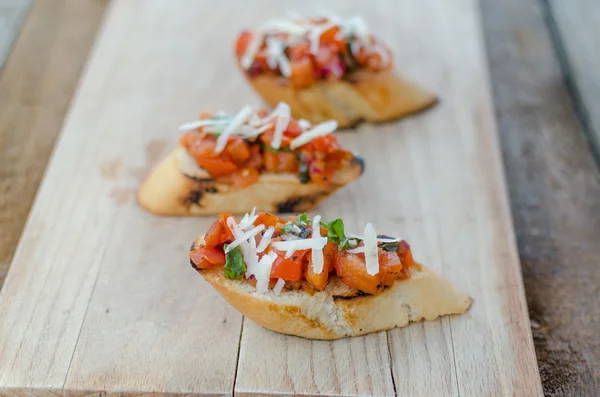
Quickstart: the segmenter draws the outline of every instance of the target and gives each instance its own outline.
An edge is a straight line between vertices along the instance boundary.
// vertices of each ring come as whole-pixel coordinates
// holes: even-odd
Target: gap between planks
[[[585,29],[589,29],[585,21],[581,21],[579,26],[569,26],[561,28],[561,20],[567,17],[556,14],[561,10],[556,10],[552,0],[539,0],[543,8],[546,23],[561,69],[565,85],[573,103],[573,110],[579,121],[594,158],[596,164],[600,169],[600,119],[596,120],[592,114],[591,108],[600,106],[600,97],[594,96],[592,92],[587,93],[584,84],[600,84],[596,82],[587,80],[577,72],[576,67],[586,67],[581,65],[583,59],[577,59],[577,55],[584,57],[590,54],[569,54],[569,50],[574,51],[585,51],[585,48],[569,48],[578,45],[571,40],[582,39],[567,29],[570,28],[578,28],[585,35]],[[576,3],[580,0],[571,0],[566,7],[581,7]],[[562,21],[563,25],[575,21]],[[597,65],[591,64],[588,68],[595,68]],[[598,38],[591,36],[590,40]],[[569,40],[568,34],[573,35]],[[565,7],[561,3],[558,7]],[[600,62],[600,49],[598,58]]]

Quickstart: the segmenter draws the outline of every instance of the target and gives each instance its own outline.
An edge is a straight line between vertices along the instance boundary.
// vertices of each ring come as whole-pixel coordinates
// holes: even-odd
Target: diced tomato
[[[366,270],[364,254],[354,254],[346,251],[343,251],[337,254],[335,265],[336,272],[338,276],[348,286],[366,293],[375,294],[382,292],[381,278],[379,274],[375,275],[369,275]]]
[[[307,58],[310,53],[310,41],[303,41],[294,46],[289,49],[289,58],[292,62]]]
[[[332,242],[327,242],[327,243],[323,250],[324,256],[324,261],[325,265],[330,272],[335,269],[336,256],[338,252],[338,245]],[[326,231],[325,234],[322,229],[322,235],[326,235]]]
[[[212,267],[212,264],[205,260],[201,250],[201,248],[197,249],[194,249],[189,252],[189,257],[191,261],[197,268],[202,269],[206,269]]]
[[[190,251],[189,256],[193,263],[199,268],[207,268],[215,266],[224,265],[226,262],[226,258],[225,254],[223,250],[212,247],[205,246],[200,248]]]
[[[295,61],[291,61],[291,72],[290,79],[292,86],[297,88],[310,86],[314,82],[316,78],[315,69],[313,64],[309,58],[305,58]]]
[[[199,158],[203,158],[208,157],[210,158],[218,156],[215,152],[216,143],[216,139],[213,135],[208,135],[198,139],[191,141],[189,146],[186,146],[190,155],[198,160]]]
[[[202,134],[197,131],[187,131],[180,139],[180,144],[187,149],[188,149],[194,145],[202,139]]]
[[[196,158],[197,162],[200,167],[204,169],[212,176],[221,176],[231,174],[239,169],[233,162],[220,158]]]
[[[226,261],[226,256],[223,249],[215,248],[206,246],[202,248],[202,254],[205,260],[213,265],[225,265]]]
[[[219,218],[225,227],[227,224],[227,219],[230,217],[232,217],[232,215],[231,213],[224,212],[220,213],[219,214]]]
[[[273,278],[281,278],[285,280],[294,281],[300,280],[302,277],[302,267],[303,255],[298,255],[297,251],[293,256],[289,258],[285,258],[283,253],[279,253],[272,266],[270,277]]]
[[[328,280],[330,271],[335,267],[335,259],[337,252],[337,245],[329,241],[323,250],[324,261],[322,273],[315,273],[313,269],[312,260],[312,255],[306,255],[306,269],[305,276],[307,281],[317,290],[322,290],[326,287]]]
[[[234,186],[241,188],[243,188],[251,185],[257,181],[260,175],[256,169],[252,168],[244,168],[236,172],[234,172],[231,176]]]
[[[332,26],[332,27],[323,32],[320,37],[320,41],[323,43],[324,42],[331,42],[335,41],[335,37],[336,35],[340,30],[339,26]]]
[[[223,243],[223,237],[225,233],[222,221],[218,220],[213,222],[204,236],[205,244],[213,247]]]
[[[253,33],[249,31],[243,31],[239,36],[236,42],[236,47],[235,49],[238,59],[242,57],[245,53],[247,49],[248,46],[252,40],[253,37]]]
[[[204,112],[200,112],[199,116],[199,120],[205,120],[210,118],[211,116],[212,118],[212,113],[210,112],[202,111]]]
[[[236,165],[241,165],[249,159],[251,153],[247,143],[244,142],[241,138],[237,137],[230,137],[225,150],[231,157]]]
[[[274,152],[267,150],[264,152],[265,168],[270,172],[288,172],[293,173],[298,171],[298,162],[295,154],[291,152]]]
[[[380,267],[380,272],[383,286],[389,286],[393,285],[396,280],[400,276],[402,269],[402,265],[397,253],[395,252],[389,252],[379,248],[378,254],[378,258]]]
[[[325,161],[321,160],[313,161],[309,166],[309,175],[311,182],[312,182],[318,185],[325,186],[329,185],[333,174],[335,170],[331,168],[326,165]]]
[[[399,243],[399,247],[397,253],[399,257],[404,268],[408,268],[412,266],[414,266],[414,262],[410,246],[406,241],[402,240]]]
[[[294,138],[302,134],[303,131],[296,120],[292,119],[289,123],[286,130],[285,134],[290,137]]]
[[[260,146],[257,144],[255,144],[250,146],[250,156],[249,158],[244,165],[244,167],[249,168],[259,169],[262,167],[263,161],[263,155],[262,157]]]
[[[266,228],[273,226],[274,227],[278,227],[278,226],[286,223],[287,222],[273,214],[266,212],[260,212],[254,224],[256,225],[263,224],[264,224]]]

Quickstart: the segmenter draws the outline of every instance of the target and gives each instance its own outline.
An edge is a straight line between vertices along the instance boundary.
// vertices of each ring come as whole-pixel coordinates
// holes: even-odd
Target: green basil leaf
[[[226,254],[225,277],[230,279],[241,280],[243,276],[247,269],[246,265],[244,261],[240,246],[238,246]],[[226,243],[223,248],[226,249],[228,245]]]
[[[332,242],[338,245],[338,251],[342,251],[344,249],[348,249],[352,248],[350,244],[350,240],[354,240],[360,243],[360,239],[356,238],[349,238],[345,236],[344,229],[344,224],[342,219],[336,219],[329,222],[321,222],[321,226],[328,230],[328,235],[327,237],[329,242]]]
[[[295,221],[290,221],[284,225],[280,229],[280,233],[283,234],[287,234],[287,233],[295,235],[301,238],[307,238],[310,234],[310,230],[306,227],[310,225],[310,221],[306,213],[302,213],[304,214],[299,215]]]

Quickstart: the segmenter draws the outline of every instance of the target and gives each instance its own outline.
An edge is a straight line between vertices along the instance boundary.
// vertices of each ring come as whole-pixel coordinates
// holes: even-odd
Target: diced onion
[[[319,274],[323,273],[324,261],[324,256],[322,248],[313,248],[311,251],[311,256],[313,269],[314,273]],[[320,234],[320,224],[321,216],[317,215],[313,218],[312,227],[312,234],[311,238],[317,240],[320,238],[322,238]]]
[[[276,284],[273,289],[274,294],[277,296],[279,296],[282,290],[285,285],[285,280],[280,278],[279,278]]]
[[[295,149],[303,145],[320,136],[324,136],[329,134],[333,132],[337,129],[338,124],[336,120],[331,120],[319,124],[315,126],[310,130],[306,131],[296,138],[291,141],[290,148]]]
[[[377,240],[377,235],[373,226],[371,223],[367,223],[364,230],[364,249],[366,266],[366,270],[369,275],[375,275],[379,273],[378,251]]]
[[[274,234],[275,228],[272,226],[270,226],[263,235],[257,248],[257,253],[260,253],[264,251],[268,246],[271,241],[272,235]]]

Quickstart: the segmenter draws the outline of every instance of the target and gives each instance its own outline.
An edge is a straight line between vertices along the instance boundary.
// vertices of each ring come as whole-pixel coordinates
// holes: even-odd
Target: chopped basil
[[[310,221],[306,213],[302,213],[304,214],[299,215],[295,221],[290,221],[284,225],[280,229],[280,234],[292,234],[304,239],[310,235],[310,230],[306,227],[310,225]]]
[[[309,167],[307,163],[305,162],[303,158],[299,158],[299,178],[301,183],[304,184],[308,183],[310,180],[309,171]]]
[[[352,52],[351,44],[354,38],[353,33],[350,33],[346,40],[346,51],[341,53],[343,63],[345,64],[347,72],[355,72],[358,66],[356,61]]]
[[[350,241],[354,241],[358,244],[361,240],[354,237],[349,238],[345,236],[344,229],[344,224],[342,219],[336,219],[329,222],[321,222],[321,226],[328,230],[328,235],[327,237],[329,242],[332,242],[338,245],[338,251],[340,252],[344,249],[351,249],[352,247]]]
[[[289,147],[281,147],[278,149],[276,149],[269,145],[264,143],[265,142],[260,141],[259,143],[261,147],[263,150],[267,150],[275,153],[280,152],[290,152],[294,151],[288,146]]]
[[[225,276],[230,279],[241,280],[243,275],[247,271],[246,265],[244,261],[240,245],[231,250],[230,252],[226,253]],[[226,249],[228,245],[226,243],[223,248]]]
[[[400,242],[397,241],[393,242],[382,242],[377,246],[380,248],[386,251],[390,252],[394,252],[398,251],[399,247],[399,243]],[[377,235],[377,238],[382,239],[393,239],[395,238],[385,235]]]

